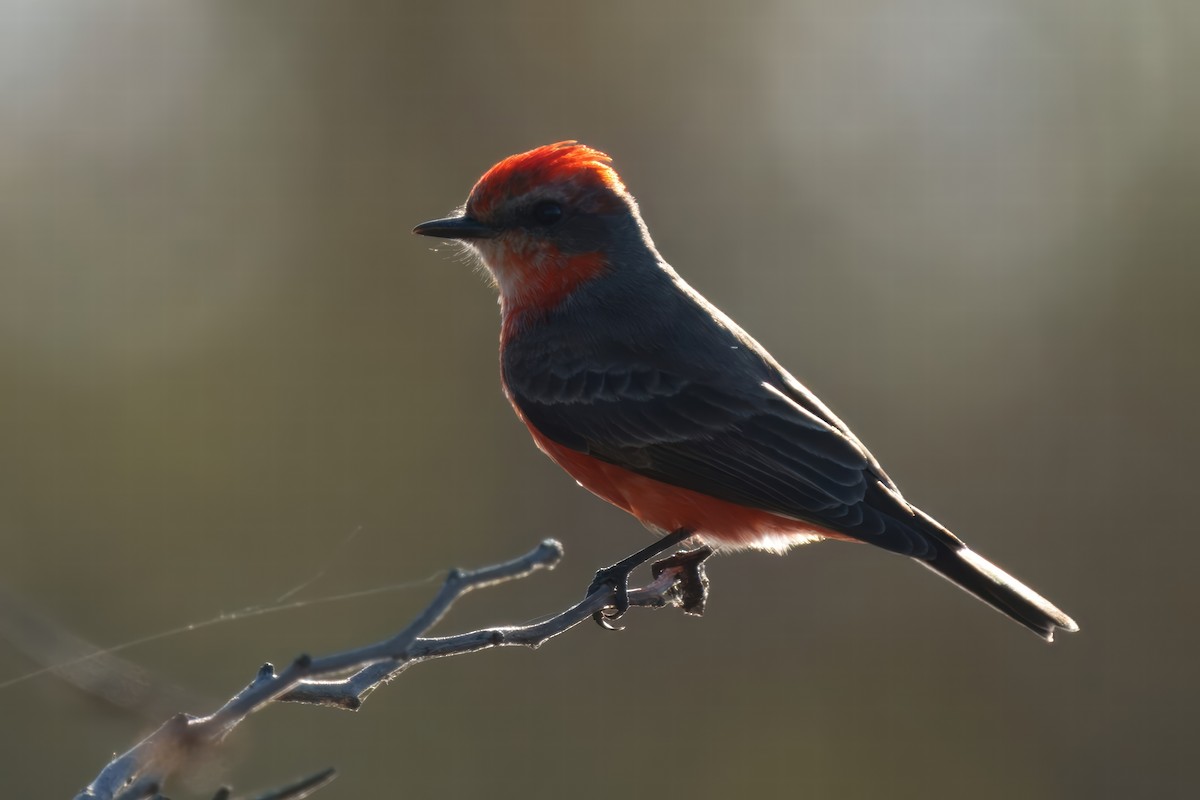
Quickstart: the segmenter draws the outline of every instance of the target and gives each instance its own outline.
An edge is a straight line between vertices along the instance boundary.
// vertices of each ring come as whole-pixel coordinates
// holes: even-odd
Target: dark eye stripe
[[[561,220],[564,214],[562,206],[557,201],[549,200],[544,200],[535,205],[531,213],[531,217],[534,223],[541,226],[549,226],[554,224]]]

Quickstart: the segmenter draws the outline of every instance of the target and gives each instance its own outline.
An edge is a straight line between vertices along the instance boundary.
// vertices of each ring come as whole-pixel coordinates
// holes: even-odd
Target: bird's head
[[[610,271],[623,250],[650,245],[634,201],[611,166],[609,155],[570,140],[511,156],[493,166],[476,183],[458,215],[419,224],[413,233],[464,242],[477,252],[498,287],[504,314],[553,308],[568,298],[578,287]]]

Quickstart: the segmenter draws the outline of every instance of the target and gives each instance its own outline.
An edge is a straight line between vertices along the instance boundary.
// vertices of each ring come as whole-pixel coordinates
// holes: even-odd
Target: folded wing
[[[857,439],[797,382],[782,372],[761,380],[687,378],[668,367],[642,364],[624,369],[583,364],[543,363],[540,368],[505,372],[508,390],[528,421],[546,436],[564,446],[653,479],[729,501],[816,524],[907,555],[925,557],[932,546],[891,481]]]

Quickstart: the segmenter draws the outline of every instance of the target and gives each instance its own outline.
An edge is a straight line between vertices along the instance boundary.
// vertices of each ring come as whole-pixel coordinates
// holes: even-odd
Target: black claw
[[[613,631],[623,630],[623,626],[616,626],[611,623],[619,619],[629,610],[628,583],[631,570],[618,564],[604,569],[598,570],[585,596],[589,596],[599,590],[615,590],[614,603],[593,613],[593,620],[602,628]]]
[[[595,611],[592,617],[595,623],[603,629],[610,631],[620,631],[624,630],[624,626],[618,625],[613,625],[610,620],[619,618],[618,614],[608,615],[605,610]]]

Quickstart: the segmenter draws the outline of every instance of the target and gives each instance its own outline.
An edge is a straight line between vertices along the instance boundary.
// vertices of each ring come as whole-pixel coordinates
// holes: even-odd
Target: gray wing
[[[925,536],[904,520],[912,515],[880,466],[844,425],[799,383],[776,367],[766,354],[729,359],[728,372],[706,368],[699,379],[629,348],[620,358],[557,358],[525,359],[518,365],[506,359],[505,378],[510,395],[530,423],[558,444],[651,478],[729,501],[813,523],[907,555],[924,556],[930,545]]]

